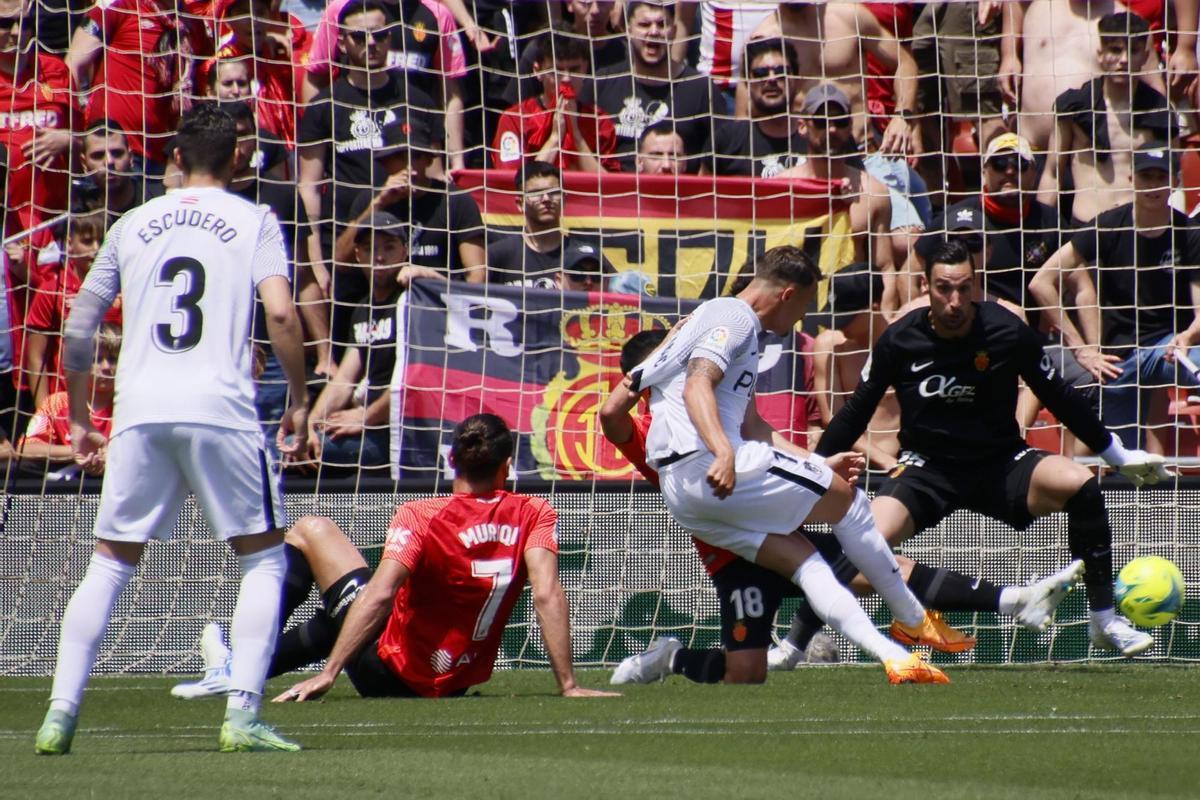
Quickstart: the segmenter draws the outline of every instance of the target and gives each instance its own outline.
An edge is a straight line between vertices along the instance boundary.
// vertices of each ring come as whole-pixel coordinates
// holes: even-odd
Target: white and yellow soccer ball
[[[1174,619],[1183,607],[1185,596],[1185,585],[1180,571],[1170,560],[1157,556],[1143,556],[1128,562],[1121,570],[1116,580],[1114,590],[1116,604],[1119,611],[1136,625],[1143,627],[1155,627],[1163,625]]]

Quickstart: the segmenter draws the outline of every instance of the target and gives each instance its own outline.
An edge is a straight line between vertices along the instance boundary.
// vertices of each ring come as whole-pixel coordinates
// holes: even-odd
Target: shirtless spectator
[[[678,175],[684,173],[687,160],[687,152],[682,138],[669,123],[660,122],[646,128],[643,132],[639,142],[637,161],[637,170],[638,174],[661,175]]]
[[[872,347],[888,324],[880,310],[883,285],[881,276],[872,273],[867,264],[855,264],[844,268],[831,276],[828,300],[831,320],[830,327],[817,336],[813,345],[814,377],[813,391],[820,411],[822,429],[826,426],[856,388]],[[901,415],[893,393],[890,389],[873,416],[867,430],[853,448],[865,454],[872,468],[887,471],[895,466],[900,450],[898,435]]]
[[[693,68],[671,57],[670,46],[675,34],[675,4],[633,0],[627,4],[627,23],[631,68],[620,67],[597,71],[594,89],[586,84],[578,101],[595,105],[610,115],[616,123],[617,153],[623,171],[634,172],[638,139],[646,127],[665,120],[672,123],[683,139],[690,154],[703,153],[710,149],[713,101],[711,82]],[[694,172],[700,165],[696,161],[687,171]]]
[[[567,35],[564,30],[543,34],[539,57],[534,66],[541,90],[540,94],[508,108],[500,118],[493,145],[492,167],[511,169],[526,158],[555,164],[561,169],[600,173],[606,170],[619,170],[619,161],[608,157],[616,149],[616,136],[612,119],[604,111],[578,101],[578,96],[590,74],[590,49],[584,40]]]
[[[1151,55],[1151,39],[1147,22],[1135,14],[1122,12],[1105,15],[1098,23],[1099,43],[1097,54],[1100,76],[1059,96],[1055,102],[1056,126],[1039,192],[1039,200],[1048,205],[1070,210],[1071,227],[1081,227],[1100,213],[1133,200],[1133,152],[1143,145],[1157,141],[1175,142],[1179,129],[1166,97],[1138,79]],[[1068,194],[1066,176],[1069,170],[1073,192]]]
[[[716,119],[714,125],[712,172],[718,175],[740,175],[765,178],[771,178],[803,161],[807,143],[797,128],[797,118],[792,111],[792,77],[800,71],[795,52],[780,39],[753,42],[747,48],[746,79],[750,100],[750,119]]]
[[[7,148],[8,180],[4,205],[11,213],[6,216],[4,235],[23,230],[66,209],[72,134],[81,121],[71,94],[69,72],[61,59],[42,51],[37,44],[29,0],[0,0],[0,146]]]
[[[800,129],[807,141],[809,155],[805,163],[781,173],[780,177],[804,177],[843,183],[845,187],[840,196],[850,202],[850,215],[856,261],[870,261],[878,270],[891,271],[895,267],[891,240],[892,207],[888,187],[864,171],[852,133],[851,102],[840,89],[832,84],[821,84],[809,91],[804,99]]]
[[[1128,10],[1138,14],[1150,24],[1151,30],[1164,30],[1165,0],[1132,0],[1128,3],[1100,0],[1077,2],[1070,0],[1033,0],[1004,3],[1004,36],[999,78],[1002,93],[1009,108],[1021,108],[1020,129],[1037,151],[1048,147],[1054,128],[1053,102],[1065,91],[1082,86],[1097,76],[1093,54],[1098,52],[1097,21],[1110,12]],[[1169,60],[1171,93],[1175,95],[1192,83],[1196,67],[1196,36],[1197,0],[1176,0],[1172,25],[1174,46]],[[1161,93],[1168,88],[1161,75],[1159,57],[1151,52],[1142,80]]]

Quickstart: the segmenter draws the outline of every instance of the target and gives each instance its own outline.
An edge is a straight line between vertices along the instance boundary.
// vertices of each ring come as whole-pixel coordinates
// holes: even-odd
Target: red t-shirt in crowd
[[[378,645],[378,655],[405,684],[422,696],[439,697],[486,682],[491,675],[505,625],[528,577],[524,556],[527,549],[544,548],[557,554],[556,513],[545,500],[501,491],[486,495],[458,494],[412,502],[399,506],[390,525],[383,558],[400,562],[412,573],[396,596],[392,611]]]
[[[25,319],[25,326],[28,330],[46,334],[49,339],[41,371],[51,375],[49,391],[54,393],[65,389],[65,380],[61,360],[61,336],[63,324],[82,286],[82,280],[71,267],[63,266],[50,274],[47,280],[34,288]],[[104,321],[120,325],[122,321],[120,298],[105,312]]]
[[[651,413],[633,415],[634,432],[629,440],[615,446],[642,475],[656,487],[660,486],[657,472],[646,463],[645,441],[652,419]],[[715,547],[693,536],[692,542],[706,571],[710,576],[714,575],[738,557],[730,551]]]
[[[86,122],[89,127],[110,118],[128,133],[131,151],[157,162],[163,162],[165,141],[175,132],[179,116],[177,89],[182,83],[189,94],[195,94],[194,88],[185,87],[192,54],[208,50],[204,26],[195,21],[186,24],[171,4],[154,0],[101,0],[87,12],[82,27],[105,44],[96,61],[86,111]]]
[[[45,167],[37,167],[25,160],[21,148],[41,130],[78,130],[82,120],[71,94],[69,70],[59,57],[35,51],[20,74],[15,76],[0,72],[0,141],[8,150],[8,175],[6,207],[17,214],[5,233],[11,235],[62,212],[67,208],[69,180],[69,150],[57,156]]]
[[[37,441],[52,445],[71,445],[70,426],[69,400],[67,391],[60,391],[52,394],[40,405],[31,419],[24,435],[18,444],[18,448],[22,448],[27,441]],[[89,416],[94,427],[106,438],[110,436],[112,421],[112,408],[100,409],[89,408]]]
[[[493,167],[513,169],[526,158],[535,156],[550,137],[554,128],[555,111],[547,108],[541,96],[530,98],[507,109],[499,120],[494,138],[492,159]],[[620,163],[617,159],[604,157],[615,152],[617,144],[615,128],[610,116],[592,104],[578,103],[577,119],[580,131],[591,152],[599,158],[605,170],[620,171]],[[560,143],[557,165],[562,170],[579,169],[576,153],[580,150],[570,126],[566,126],[564,141]]]

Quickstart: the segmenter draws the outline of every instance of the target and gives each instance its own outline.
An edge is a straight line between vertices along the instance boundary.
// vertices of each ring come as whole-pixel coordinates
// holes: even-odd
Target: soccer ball
[[[1185,586],[1181,573],[1171,561],[1158,556],[1143,556],[1135,559],[1126,564],[1119,574],[1114,589],[1116,604],[1120,612],[1136,625],[1143,627],[1156,627],[1166,624],[1175,618],[1183,606],[1185,597]]]

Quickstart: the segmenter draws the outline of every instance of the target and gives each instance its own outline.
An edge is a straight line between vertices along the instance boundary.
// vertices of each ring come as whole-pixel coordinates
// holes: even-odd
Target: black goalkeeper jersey
[[[862,379],[853,395],[830,422],[815,451],[826,456],[851,449],[863,432],[889,386],[894,387],[901,411],[899,439],[903,449],[912,450],[935,462],[969,463],[1010,456],[1026,447],[1016,420],[1018,378],[1023,378],[1045,405],[1088,446],[1099,453],[1110,445],[1110,435],[1084,399],[1064,382],[1042,348],[1041,339],[1027,324],[995,302],[976,303],[976,320],[967,336],[946,339],[936,334],[930,322],[928,308],[915,309],[887,328],[875,345]]]

